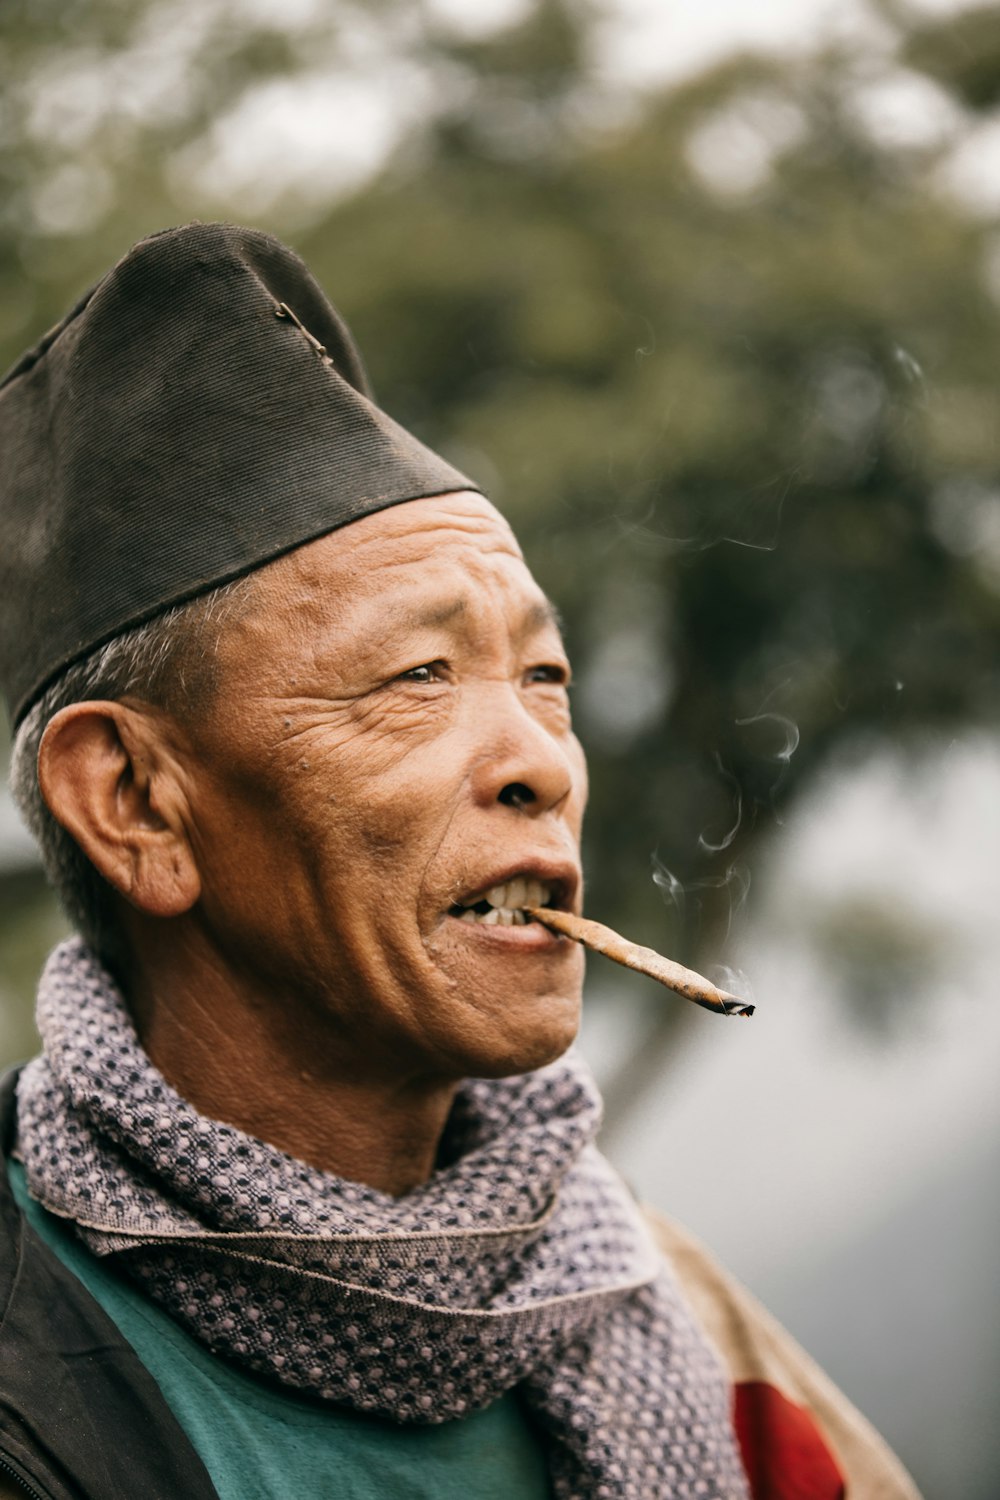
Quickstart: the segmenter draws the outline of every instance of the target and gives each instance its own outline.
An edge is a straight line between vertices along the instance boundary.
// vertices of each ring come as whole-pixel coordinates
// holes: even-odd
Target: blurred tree
[[[793,59],[737,58],[665,93],[628,96],[601,83],[593,48],[598,7],[569,0],[538,0],[522,23],[481,40],[455,35],[415,4],[339,5],[269,23],[263,3],[248,21],[220,1],[15,7],[6,21],[0,77],[5,139],[0,281],[10,359],[141,232],[192,216],[248,217],[293,240],[351,320],[387,408],[479,478],[510,517],[543,584],[562,606],[578,670],[577,709],[594,776],[586,860],[593,913],[696,964],[718,955],[766,840],[821,764],[842,747],[995,717],[1000,627],[1000,433],[993,413],[1000,321],[989,272],[992,226],[947,198],[937,172],[956,135],[907,143],[880,134],[862,100],[900,67],[894,55],[844,47]],[[286,160],[246,186],[232,157],[257,108],[374,66],[375,75],[406,77],[396,148],[375,178],[339,198]],[[935,43],[886,0],[904,59],[979,108],[993,102],[993,86],[944,66],[949,36],[960,58],[963,18],[939,26]],[[657,1075],[681,1010],[664,1006],[609,1102],[612,1111]]]
[[[945,19],[912,26],[903,50],[905,60],[951,90],[974,111],[989,110],[1000,102],[1000,11],[990,5],[967,10]]]

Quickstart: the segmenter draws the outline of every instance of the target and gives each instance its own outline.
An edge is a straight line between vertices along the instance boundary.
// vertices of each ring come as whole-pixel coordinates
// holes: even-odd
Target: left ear
[[[55,819],[66,828],[101,875],[133,906],[151,916],[178,916],[195,905],[201,894],[200,876],[187,832],[187,804],[174,764],[155,714],[114,701],[92,701],[70,705],[56,714],[46,727],[39,750],[38,773],[41,792]]]

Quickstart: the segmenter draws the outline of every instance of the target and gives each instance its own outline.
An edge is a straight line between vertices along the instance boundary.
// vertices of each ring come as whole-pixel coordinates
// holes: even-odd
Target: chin
[[[464,1076],[488,1078],[504,1078],[534,1071],[555,1061],[571,1047],[579,1031],[580,1007],[578,1001],[560,1006],[559,1013],[545,1016],[545,1025],[536,1023],[512,1037],[497,1038],[494,1045],[477,1048],[475,1057],[469,1057]]]

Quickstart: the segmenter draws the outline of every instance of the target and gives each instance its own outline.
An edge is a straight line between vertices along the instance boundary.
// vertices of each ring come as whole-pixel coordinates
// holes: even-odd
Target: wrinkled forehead
[[[412,501],[372,515],[310,543],[261,570],[254,591],[254,607],[242,620],[242,648],[252,656],[271,638],[282,641],[290,657],[311,642],[373,643],[391,630],[470,624],[481,611],[502,611],[518,633],[558,625],[556,613],[528,569],[509,524],[485,498],[471,491]]]
[[[261,578],[266,592],[279,604],[286,602],[296,608],[318,606],[324,613],[341,614],[374,598],[386,611],[409,595],[451,595],[464,584],[472,594],[488,580],[507,581],[513,589],[537,590],[509,524],[485,498],[469,491],[410,502],[364,518],[350,526],[303,546],[265,571]]]
[[[392,570],[434,560],[441,556],[468,561],[478,556],[509,555],[523,562],[522,553],[509,523],[485,497],[474,492],[457,492],[411,501],[365,517],[342,530],[298,550],[296,556],[304,573],[318,569],[325,574],[331,567],[350,574],[366,572],[388,584]]]

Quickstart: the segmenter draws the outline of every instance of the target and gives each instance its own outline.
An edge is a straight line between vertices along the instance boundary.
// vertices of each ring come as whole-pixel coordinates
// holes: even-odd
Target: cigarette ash
[[[744,970],[722,963],[707,966],[706,976],[721,992],[741,996],[748,1007],[751,1014],[755,1008],[754,990],[749,977]]]

